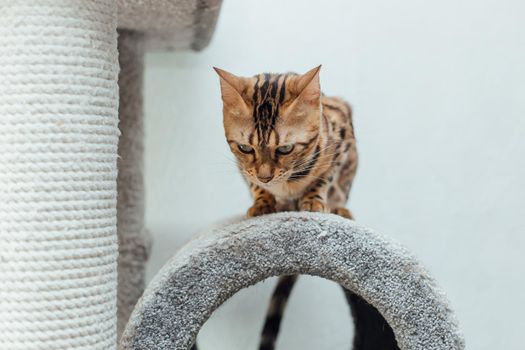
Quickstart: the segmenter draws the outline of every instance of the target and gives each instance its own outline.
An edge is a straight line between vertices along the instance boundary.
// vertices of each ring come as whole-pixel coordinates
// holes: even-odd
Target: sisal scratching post
[[[150,284],[139,301],[122,336],[120,350],[166,349],[185,350],[191,347],[201,326],[220,305],[238,291],[272,276],[287,274],[309,274],[335,281],[373,305],[384,317],[393,331],[400,350],[464,350],[464,344],[455,319],[446,299],[430,276],[406,250],[385,240],[382,236],[349,220],[330,214],[308,213],[303,212],[272,214],[219,227],[197,238],[176,254],[161,270]]]
[[[0,348],[8,350],[100,349],[105,350],[114,349],[116,344],[116,289],[117,275],[116,194],[118,122],[117,6],[114,0],[2,0],[0,15],[0,310]]]
[[[143,171],[143,132],[142,90],[144,46],[143,37],[140,33],[125,31],[119,31],[119,38],[118,42],[120,67],[119,82],[120,105],[119,110],[121,136],[119,140],[119,156],[118,167],[119,171],[117,183],[118,192],[117,211],[119,248],[118,271],[118,335],[120,336],[132,310],[144,290],[145,266],[148,256],[150,246],[148,237],[144,228],[144,194]]]

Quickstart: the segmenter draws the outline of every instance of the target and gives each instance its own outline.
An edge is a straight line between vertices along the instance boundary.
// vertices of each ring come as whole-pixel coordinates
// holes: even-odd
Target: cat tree
[[[213,32],[221,0],[0,0],[0,349],[11,350],[50,349],[116,349],[118,300],[118,333],[120,333],[144,286],[144,267],[149,247],[143,221],[142,144],[142,58],[145,49],[200,49],[206,46]],[[118,294],[117,289],[117,256],[118,260]]]
[[[142,61],[144,51],[150,49],[202,49],[211,39],[221,0],[0,0],[0,183],[0,349],[116,349],[117,339],[144,288],[144,268],[149,252],[149,239],[144,227],[142,164]],[[238,290],[271,276],[287,273],[306,273],[333,280],[352,290],[378,309],[392,328],[401,349],[463,349],[463,343],[452,314],[445,300],[426,273],[403,249],[385,241],[378,235],[347,220],[329,214],[287,213],[226,225],[198,238],[174,257],[155,278],[133,312],[120,345],[122,349],[189,349],[201,325],[218,306]]]
[[[135,309],[124,333],[121,343],[121,349],[188,349],[194,342],[199,329],[217,307],[238,291],[272,276],[287,274],[310,274],[334,281],[357,294],[378,309],[393,330],[400,350],[457,350],[465,348],[456,322],[444,297],[433,280],[415,259],[403,248],[387,241],[380,235],[351,221],[334,215],[302,212],[274,214],[218,227],[192,241],[177,253],[162,269],[148,287]]]

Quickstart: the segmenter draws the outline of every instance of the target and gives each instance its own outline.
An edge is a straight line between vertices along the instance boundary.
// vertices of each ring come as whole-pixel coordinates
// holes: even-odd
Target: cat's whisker
[[[332,157],[327,157],[326,159],[322,159],[313,164],[305,164],[301,166],[294,167],[294,172],[299,172],[303,171],[307,169],[320,168],[322,168],[328,165],[331,165],[334,161]]]
[[[318,160],[315,164],[305,164],[302,166],[293,168],[293,172],[295,173],[304,171],[308,169],[309,170],[317,168],[322,169],[326,167],[326,166],[330,166],[334,163],[334,159],[332,157],[328,157],[325,159]]]
[[[325,151],[329,148],[325,148],[324,150],[321,150],[317,152],[312,153],[309,157],[308,159],[300,159],[302,160],[294,165],[296,166],[300,166],[300,165],[312,162],[314,158],[318,155],[323,153],[323,151]],[[326,153],[316,158],[331,157],[332,157],[338,154],[340,152],[334,152],[330,153]]]

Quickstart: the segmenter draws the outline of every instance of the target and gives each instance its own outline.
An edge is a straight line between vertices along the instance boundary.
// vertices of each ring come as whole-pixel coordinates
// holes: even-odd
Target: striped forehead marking
[[[253,119],[258,138],[260,144],[268,143],[271,133],[274,129],[279,115],[279,109],[284,100],[286,93],[286,83],[287,75],[277,74],[266,74],[257,75],[252,98],[253,106]]]

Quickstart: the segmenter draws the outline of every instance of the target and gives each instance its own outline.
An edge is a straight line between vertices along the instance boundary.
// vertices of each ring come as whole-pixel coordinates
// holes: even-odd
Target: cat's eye
[[[238,144],[238,148],[241,152],[246,153],[252,153],[254,151],[253,147],[250,146],[245,144]]]
[[[291,145],[284,145],[277,148],[277,153],[284,155],[291,153],[294,148],[294,145],[290,144]]]

